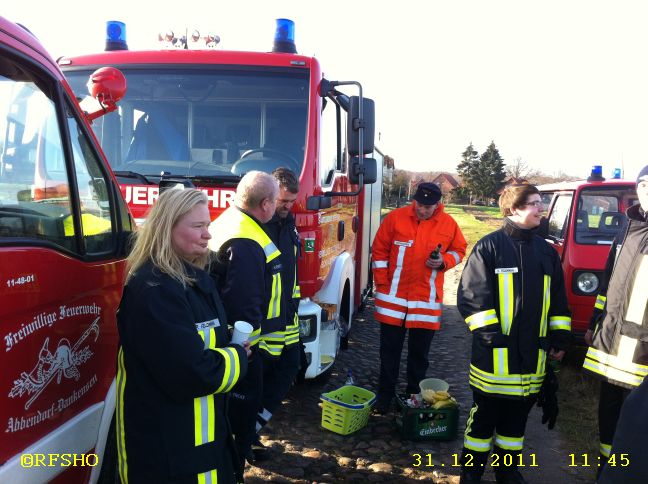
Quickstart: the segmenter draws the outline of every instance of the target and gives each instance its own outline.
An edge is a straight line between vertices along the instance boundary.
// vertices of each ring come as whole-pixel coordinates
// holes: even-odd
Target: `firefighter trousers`
[[[381,323],[380,338],[380,375],[378,391],[378,401],[390,400],[394,394],[398,378],[402,349],[408,328]],[[428,354],[435,330],[419,328],[409,328],[407,364],[407,386],[406,393],[420,393],[419,382],[424,379],[429,365]]]
[[[257,416],[256,432],[260,431],[272,417],[273,413],[277,410],[290,389],[297,375],[300,365],[300,343],[299,342],[284,347],[279,358],[272,360],[264,359],[263,392],[262,404]]]
[[[599,420],[600,452],[602,465],[606,462],[610,455],[611,447],[622,405],[631,390],[603,381],[602,380],[600,391],[598,414]]]
[[[524,436],[528,415],[537,399],[536,395],[531,396],[524,399],[512,399],[495,396],[487,396],[477,392],[473,392],[473,404],[467,421],[462,452],[462,468],[468,472],[481,475],[487,464],[488,459],[491,455],[491,465],[497,474],[515,471],[518,465],[523,447]]]
[[[256,416],[261,403],[263,387],[263,361],[261,355],[262,351],[255,348],[248,362],[248,368],[246,376],[235,385],[230,394],[231,398],[229,404],[229,417],[233,435],[235,440],[235,445],[239,460],[243,461],[256,439]]]

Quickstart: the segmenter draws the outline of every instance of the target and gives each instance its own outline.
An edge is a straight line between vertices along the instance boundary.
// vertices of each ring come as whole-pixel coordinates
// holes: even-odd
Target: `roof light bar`
[[[106,38],[105,51],[128,50],[126,39],[126,27],[124,22],[113,20],[106,21]]]
[[[295,42],[295,26],[293,21],[288,19],[276,19],[276,28],[273,48],[273,52],[297,54]]]

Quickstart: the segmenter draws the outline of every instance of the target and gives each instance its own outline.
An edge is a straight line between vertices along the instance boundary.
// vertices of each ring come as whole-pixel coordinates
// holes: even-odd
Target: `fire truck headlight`
[[[591,272],[582,272],[577,275],[576,280],[576,285],[579,291],[587,295],[591,295],[595,293],[599,287],[599,277],[595,274]]]
[[[316,315],[307,315],[303,316],[299,316],[299,332],[302,342],[308,342],[312,341],[316,338],[317,330],[317,319]]]

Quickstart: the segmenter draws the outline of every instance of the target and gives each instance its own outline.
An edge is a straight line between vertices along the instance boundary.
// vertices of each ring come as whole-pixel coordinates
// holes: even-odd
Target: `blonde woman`
[[[192,190],[168,190],[162,194],[148,215],[145,225],[138,231],[128,263],[129,270],[117,318],[121,345],[118,353],[117,438],[121,482],[207,482],[230,483],[240,477],[226,413],[227,392],[246,374],[249,346],[229,345],[226,316],[214,283],[207,271],[210,216],[204,192]]]

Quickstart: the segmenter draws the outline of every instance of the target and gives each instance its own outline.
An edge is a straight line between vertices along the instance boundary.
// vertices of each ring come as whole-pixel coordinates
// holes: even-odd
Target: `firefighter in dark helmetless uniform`
[[[637,192],[640,202],[627,210],[627,226],[617,236],[611,248],[601,288],[596,300],[594,312],[585,339],[591,344],[582,367],[602,379],[599,402],[600,472],[607,461],[621,407],[630,390],[640,385],[648,373],[648,221],[646,215],[648,208],[648,165],[641,170],[637,180]]]
[[[491,452],[497,456],[496,478],[498,483],[526,483],[516,468],[522,450],[527,417],[536,399],[541,398],[544,412],[543,423],[549,420],[549,428],[553,427],[557,413],[556,389],[553,378],[545,378],[547,357],[561,359],[570,341],[571,319],[567,304],[562,270],[557,252],[535,233],[543,211],[538,190],[532,185],[508,186],[500,197],[500,209],[505,216],[503,227],[477,242],[464,268],[458,291],[458,308],[473,335],[472,353],[469,376],[470,385],[473,390],[474,401],[466,426],[462,459],[461,483],[479,483]]]
[[[279,358],[271,362],[264,369],[264,384],[262,406],[257,417],[257,433],[265,426],[281,403],[288,392],[299,370],[301,358],[301,344],[299,340],[299,329],[297,312],[300,298],[300,290],[297,277],[297,261],[299,246],[299,238],[291,208],[297,197],[299,189],[297,177],[292,171],[286,168],[279,168],[272,173],[279,183],[279,195],[275,215],[265,226],[268,233],[277,246],[281,253],[282,273],[282,282],[285,312],[286,328],[284,334],[285,345]]]
[[[116,417],[118,472],[122,483],[164,482],[185,483],[230,483],[242,479],[226,414],[227,394],[247,371],[247,353],[241,345],[229,345],[226,316],[212,277],[203,269],[209,257],[207,246],[210,219],[206,195],[198,190],[170,190],[160,196],[148,217],[146,225],[138,231],[137,238],[128,261],[130,270],[117,316],[120,341],[118,356]],[[173,237],[168,235],[173,224]]]
[[[216,276],[225,307],[230,321],[246,321],[254,327],[250,340],[252,352],[248,367],[248,375],[233,389],[230,416],[239,457],[253,463],[257,458],[251,447],[256,440],[256,417],[261,404],[263,389],[263,368],[265,360],[270,363],[281,355],[284,344],[285,321],[283,317],[281,254],[262,226],[274,216],[279,189],[276,180],[269,174],[257,171],[249,171],[240,181],[236,192],[235,205],[229,208],[214,221],[210,227],[212,238],[209,247],[216,252],[213,272]]]

